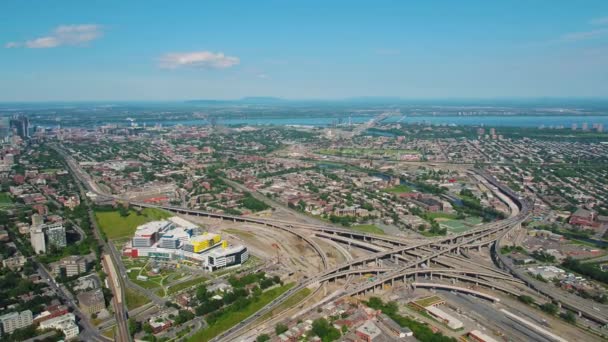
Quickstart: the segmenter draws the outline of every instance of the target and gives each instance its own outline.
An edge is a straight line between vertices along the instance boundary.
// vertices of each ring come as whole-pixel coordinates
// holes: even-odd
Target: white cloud
[[[7,48],[15,48],[19,47],[34,48],[52,48],[66,45],[73,46],[81,45],[99,38],[103,35],[103,27],[99,25],[89,24],[84,24],[82,25],[64,25],[56,27],[50,35],[36,38],[22,42],[10,42],[4,45]]]
[[[608,33],[608,29],[599,29],[595,30],[587,31],[583,32],[579,32],[569,33],[562,36],[561,39],[563,41],[579,41],[593,39]]]
[[[216,53],[208,51],[193,51],[195,52],[173,53],[168,53],[161,57],[160,60],[159,66],[163,68],[172,69],[183,67],[210,69],[223,69],[232,67],[239,64],[240,60],[238,57],[228,56],[221,52]]]
[[[257,78],[264,79],[268,79],[269,77],[268,75],[264,73],[261,73],[257,75],[256,74]]]
[[[605,17],[597,18],[591,20],[590,23],[593,25],[608,25],[608,16]]]
[[[15,42],[9,42],[5,44],[5,48],[14,48],[19,47],[20,44]]]

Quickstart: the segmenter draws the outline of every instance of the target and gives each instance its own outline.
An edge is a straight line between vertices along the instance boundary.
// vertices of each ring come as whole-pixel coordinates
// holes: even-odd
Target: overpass
[[[515,226],[522,222],[528,217],[530,208],[527,202],[518,195],[505,186],[499,183],[488,174],[480,173],[489,182],[495,184],[496,188],[504,193],[516,203],[519,209],[518,214],[505,220],[452,236],[411,246],[400,247],[351,260],[345,263],[326,270],[314,277],[306,279],[271,302],[255,314],[239,323],[212,340],[216,341],[228,340],[262,315],[268,312],[298,291],[323,280],[323,278],[332,277],[332,273],[349,270],[355,266],[374,261],[377,265],[377,260],[397,254],[401,254],[425,247],[430,247],[434,252],[407,264],[399,269],[387,272],[373,281],[364,283],[348,291],[341,291],[323,301],[330,301],[340,297],[356,295],[380,287],[385,283],[392,282],[396,279],[400,278],[404,279],[407,275],[416,274],[418,266],[430,260],[446,254],[454,252],[459,253],[461,247],[487,237],[493,236],[497,239]],[[463,280],[498,289],[516,296],[520,293],[492,282],[466,276],[458,276]]]
[[[500,267],[525,282],[526,285],[549,298],[560,307],[573,311],[579,315],[603,325],[608,325],[608,316],[605,309],[606,306],[598,303],[593,303],[587,300],[577,296],[564,293],[559,289],[550,284],[546,284],[531,278],[524,271],[517,268],[513,264],[506,256],[500,253],[503,235],[496,242],[492,249],[492,254],[494,262]],[[604,310],[597,310],[598,307],[604,307]]]
[[[446,276],[494,288],[517,295],[513,290],[496,284],[496,280],[507,280],[507,277],[483,271],[479,272],[449,268],[442,271],[425,267],[430,261],[442,256],[460,253],[460,249],[480,241],[494,241],[527,218],[529,211],[528,202],[486,173],[478,170],[477,173],[515,202],[520,210],[518,214],[502,221],[496,222],[459,234],[411,245],[404,241],[332,227],[308,225],[297,225],[303,228],[311,229],[321,234],[334,235],[335,240],[339,235],[348,239],[360,238],[367,250],[373,250],[373,241],[379,241],[396,247],[388,249],[381,250],[366,256],[348,261],[335,267],[328,269],[327,259],[323,250],[305,234],[300,233],[292,224],[257,218],[228,215],[171,206],[162,206],[129,200],[125,201],[132,205],[143,208],[158,208],[180,214],[200,216],[268,226],[295,234],[308,243],[322,258],[324,271],[311,278],[306,278],[297,285],[284,293],[260,310],[217,337],[213,340],[225,339],[238,332],[303,288],[345,275],[363,271],[352,268],[372,262],[377,263],[382,258],[398,258],[407,260],[405,265],[389,269],[376,269],[377,279],[361,284],[341,294],[342,296],[359,294],[399,279],[406,279],[408,275],[424,274]],[[116,200],[125,200],[115,196],[109,196],[101,192],[89,175],[82,171],[75,161],[62,150],[57,148],[58,152],[64,156],[70,168],[79,180],[84,183],[88,190],[100,197]],[[415,260],[406,259],[405,255],[416,256]],[[494,279],[488,280],[478,277],[482,276]]]
[[[500,301],[498,297],[491,296],[482,292],[476,291],[468,288],[450,285],[441,284],[435,283],[425,283],[415,282],[410,285],[415,288],[417,287],[426,288],[440,289],[459,292],[476,296],[485,299],[489,300],[496,303]]]

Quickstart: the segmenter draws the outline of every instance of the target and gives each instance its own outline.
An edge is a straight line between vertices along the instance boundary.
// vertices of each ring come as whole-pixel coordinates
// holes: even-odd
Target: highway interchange
[[[94,182],[64,150],[56,146],[56,150],[64,157],[71,171],[97,199],[111,199],[129,202],[133,206],[159,208],[179,214],[205,217],[261,225],[282,230],[296,235],[312,247],[322,260],[324,270],[315,275],[301,280],[298,284],[275,299],[255,314],[242,321],[214,339],[216,341],[233,340],[248,330],[250,324],[275,308],[297,292],[307,287],[317,287],[321,284],[358,274],[376,274],[375,280],[349,285],[323,299],[323,304],[345,296],[354,296],[381,289],[387,284],[392,285],[397,281],[416,282],[417,277],[426,277],[424,282],[418,282],[419,286],[445,288],[450,286],[439,282],[433,282],[433,276],[440,279],[447,278],[474,284],[516,295],[531,294],[541,299],[548,299],[589,319],[604,325],[608,323],[608,317],[586,302],[569,298],[558,293],[554,288],[533,282],[515,268],[498,251],[504,237],[528,218],[531,209],[528,201],[483,171],[477,170],[477,174],[493,187],[495,192],[509,198],[517,207],[507,219],[490,223],[463,233],[413,244],[409,241],[396,238],[356,232],[351,230],[322,225],[293,223],[267,219],[226,215],[171,206],[153,205],[125,199],[103,193]],[[331,240],[369,250],[370,254],[330,267],[324,251],[311,236]],[[484,267],[473,262],[461,263],[467,250],[484,246],[491,247],[493,257],[503,270]],[[107,249],[122,275],[125,271],[116,250],[111,247]],[[157,304],[162,300],[152,293],[151,299]],[[137,286],[125,278],[126,285],[132,287]],[[464,287],[453,286],[465,292],[472,293]],[[535,291],[524,286],[523,282]]]

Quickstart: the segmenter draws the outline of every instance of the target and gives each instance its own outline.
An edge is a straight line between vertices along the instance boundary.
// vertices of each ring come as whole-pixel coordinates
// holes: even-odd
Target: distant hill
[[[285,103],[290,101],[288,100],[276,97],[245,97],[240,99],[226,100],[219,100],[207,99],[193,100],[185,101],[186,103],[197,104],[237,104],[241,103],[254,104],[268,104]]]
[[[241,102],[254,103],[273,103],[286,102],[290,100],[288,100],[276,97],[245,97],[240,100]]]

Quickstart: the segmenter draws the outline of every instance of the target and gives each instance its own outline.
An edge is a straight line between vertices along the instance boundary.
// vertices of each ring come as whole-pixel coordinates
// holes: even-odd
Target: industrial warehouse
[[[165,260],[187,260],[199,264],[210,271],[241,264],[248,260],[250,254],[244,245],[230,245],[218,234],[203,232],[202,228],[174,215],[166,220],[149,222],[137,227],[133,237],[123,248],[123,255],[134,258],[143,257]]]

